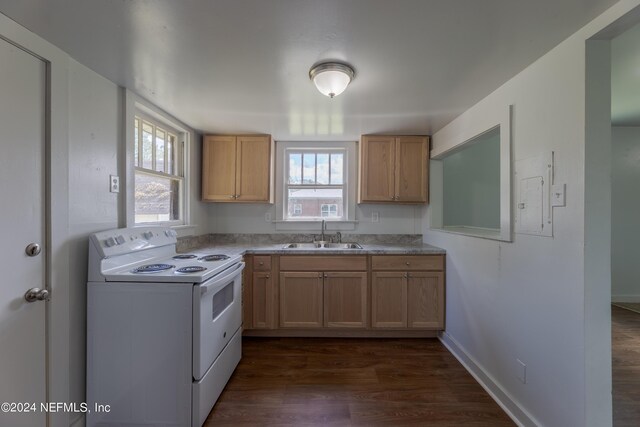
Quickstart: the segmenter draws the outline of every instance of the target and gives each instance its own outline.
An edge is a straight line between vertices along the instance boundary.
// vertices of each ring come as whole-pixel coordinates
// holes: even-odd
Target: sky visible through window
[[[289,153],[289,174],[288,183],[295,185],[343,185],[344,153],[316,153],[310,152],[308,153]]]

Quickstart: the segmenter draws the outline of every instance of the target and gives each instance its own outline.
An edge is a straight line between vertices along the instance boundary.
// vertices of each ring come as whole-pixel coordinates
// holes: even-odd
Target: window
[[[446,132],[444,137],[434,138],[430,161],[431,178],[429,216],[430,227],[435,230],[469,236],[506,241],[511,241],[512,220],[511,215],[511,139],[512,105],[505,108],[494,110],[481,120],[462,126],[453,126],[454,131]]]
[[[183,204],[184,182],[184,142],[179,139],[181,133],[165,125],[147,118],[136,116],[134,120],[135,126],[134,142],[135,192],[135,224],[156,223],[167,223],[184,224]]]
[[[325,218],[326,217],[337,217],[337,205],[335,204],[322,204],[321,207],[321,217]]]
[[[292,148],[285,151],[285,162],[286,170],[285,174],[284,205],[284,220],[312,220],[324,218],[330,218],[338,220],[346,219],[345,207],[346,193],[345,170],[346,155],[344,149],[324,150],[305,150]]]

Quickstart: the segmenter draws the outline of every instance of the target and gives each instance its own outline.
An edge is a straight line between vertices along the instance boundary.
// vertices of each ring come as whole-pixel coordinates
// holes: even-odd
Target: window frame
[[[290,189],[342,189],[342,194],[343,216],[336,219],[332,219],[332,221],[339,221],[346,220],[348,214],[347,199],[348,186],[346,177],[347,173],[347,150],[344,148],[298,148],[292,147],[284,150],[284,174],[283,178],[284,184],[282,217],[284,221],[317,221],[323,219],[322,215],[319,217],[297,217],[288,215],[289,201],[288,193]],[[342,184],[331,184],[330,172],[329,175],[329,184],[291,184],[287,181],[290,174],[290,161],[289,156],[293,154],[300,154],[304,155],[306,153],[321,154],[339,154],[343,155],[342,166],[343,173]],[[315,179],[317,182],[317,158],[316,156]],[[329,169],[331,160],[329,156]],[[304,164],[302,168],[304,171]]]
[[[275,229],[281,231],[298,231],[313,232],[319,230],[321,220],[306,219],[284,220],[285,179],[288,175],[285,154],[286,149],[305,149],[312,151],[327,149],[331,150],[340,149],[345,149],[345,170],[342,175],[345,182],[345,208],[346,212],[343,220],[331,220],[326,222],[328,230],[345,231],[355,230],[357,222],[356,215],[357,176],[358,170],[357,141],[276,141],[275,196]]]
[[[430,155],[430,204],[428,208],[429,226],[431,230],[474,237],[507,242],[512,242],[511,183],[511,147],[512,143],[511,132],[511,125],[513,118],[513,105],[506,105],[505,107],[491,112],[485,116],[480,116],[467,124],[462,131],[448,132],[441,132],[433,137]],[[500,139],[500,227],[496,229],[486,229],[474,227],[453,227],[444,225],[444,197],[443,193],[444,181],[443,159],[457,150],[464,149],[465,145],[472,142],[475,138],[492,130],[499,127]]]
[[[189,234],[195,226],[191,224],[191,192],[190,188],[191,178],[191,143],[194,137],[193,131],[172,116],[149,103],[129,90],[125,90],[124,99],[125,122],[124,135],[125,144],[123,148],[125,152],[123,168],[124,172],[121,178],[121,187],[124,193],[123,198],[124,202],[122,208],[126,221],[122,226],[135,227],[154,225],[170,227],[176,229],[180,236]],[[181,170],[183,176],[179,177],[168,174],[162,174],[164,178],[181,179],[180,187],[180,220],[175,220],[139,223],[135,223],[135,178],[137,172],[146,173],[146,168],[138,169],[134,158],[135,146],[135,117],[139,117],[158,126],[164,130],[174,133],[177,137],[176,143],[182,146],[181,153],[176,160],[176,168]]]
[[[140,226],[159,225],[164,226],[185,225],[185,199],[187,190],[185,184],[186,167],[185,162],[185,138],[182,132],[163,120],[151,117],[140,110],[136,110],[134,117],[134,133],[135,131],[135,121],[140,119],[140,125],[138,129],[138,165],[142,165],[142,146],[143,142],[142,138],[144,122],[153,126],[152,135],[152,162],[151,169],[140,166],[136,166],[135,151],[135,134],[134,137],[134,151],[133,155],[134,169],[134,173],[133,190],[135,195],[136,182],[136,178],[139,174],[178,181],[179,191],[178,199],[180,219],[174,220],[158,221],[136,222],[135,215],[135,197],[134,195],[133,218],[133,226]],[[155,142],[158,129],[165,132],[165,144],[167,144],[167,135],[172,135],[175,137],[176,151],[175,169],[176,174],[172,174],[155,170],[155,166],[157,161],[156,154],[157,146]],[[168,166],[166,150],[165,153],[164,163]]]

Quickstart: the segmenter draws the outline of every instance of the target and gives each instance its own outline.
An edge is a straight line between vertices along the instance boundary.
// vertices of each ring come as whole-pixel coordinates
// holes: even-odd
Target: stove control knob
[[[153,237],[153,233],[149,231],[147,231],[142,234],[144,238],[148,240],[152,238]]]
[[[115,240],[118,245],[123,244],[125,243],[125,239],[123,235],[118,235]]]
[[[176,237],[177,233],[173,230],[165,230],[165,235],[168,237]]]
[[[112,237],[108,237],[104,242],[105,246],[107,247],[111,247],[116,245],[117,244],[116,240]]]

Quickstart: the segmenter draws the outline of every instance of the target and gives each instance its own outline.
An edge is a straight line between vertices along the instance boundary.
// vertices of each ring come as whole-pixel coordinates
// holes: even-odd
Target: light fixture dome
[[[346,64],[335,62],[323,62],[312,67],[309,72],[309,76],[319,91],[323,94],[332,98],[340,94],[344,91],[355,76],[355,72],[353,68]]]

